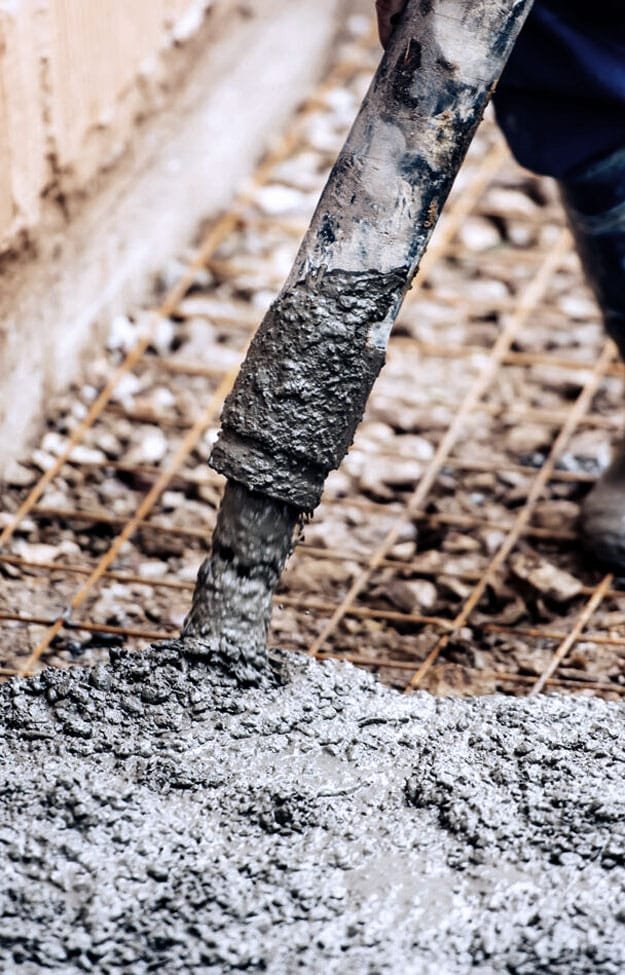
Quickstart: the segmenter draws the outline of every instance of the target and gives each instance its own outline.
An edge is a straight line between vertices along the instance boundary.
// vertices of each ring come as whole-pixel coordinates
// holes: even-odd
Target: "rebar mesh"
[[[597,309],[589,299],[553,187],[514,166],[491,120],[485,122],[475,141],[390,343],[388,359],[349,457],[329,480],[322,505],[297,548],[277,597],[271,638],[274,643],[366,666],[397,687],[447,693],[537,693],[549,688],[620,696],[625,686],[625,584],[595,570],[579,552],[575,523],[580,500],[607,461],[611,437],[620,430],[623,370],[602,332]],[[206,464],[221,408],[251,335],[286,274],[323,183],[378,57],[370,35],[355,24],[355,34],[341,45],[334,69],[228,211],[210,227],[196,253],[178,272],[158,307],[120,325],[85,383],[52,406],[43,443],[20,466],[21,482],[3,486],[0,543],[2,649],[0,675],[30,674],[45,663],[60,666],[97,659],[114,642],[137,646],[176,634],[189,604],[195,573],[208,545],[222,485]],[[535,585],[537,565],[548,584]]]

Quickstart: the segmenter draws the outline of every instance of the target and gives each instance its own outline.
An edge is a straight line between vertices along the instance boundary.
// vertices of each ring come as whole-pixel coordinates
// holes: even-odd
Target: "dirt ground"
[[[514,166],[489,118],[478,134],[436,235],[417,288],[408,299],[356,442],[340,471],[330,477],[322,505],[306,528],[277,598],[271,638],[274,645],[336,655],[364,664],[394,686],[418,686],[441,694],[526,693],[544,676],[559,690],[620,696],[625,688],[625,580],[606,578],[581,551],[575,531],[579,502],[607,461],[622,424],[623,373],[606,352],[598,312],[583,283],[553,185]],[[59,667],[104,659],[110,645],[144,646],[147,640],[176,635],[188,608],[195,574],[208,546],[222,485],[206,465],[223,399],[251,333],[282,283],[327,174],[379,57],[366,20],[353,16],[325,82],[223,221],[206,229],[199,261],[188,254],[164,270],[156,288],[158,309],[111,321],[107,348],[95,349],[83,383],[50,404],[42,441],[11,470],[0,494],[1,667],[8,676],[34,656]]]

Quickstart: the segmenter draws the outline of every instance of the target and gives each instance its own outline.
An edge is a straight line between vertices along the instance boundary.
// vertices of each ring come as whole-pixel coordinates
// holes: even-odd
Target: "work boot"
[[[625,147],[605,158],[586,167],[582,172],[560,184],[563,199],[582,264],[602,310],[607,331],[618,347],[625,362]],[[581,513],[582,538],[587,548],[601,561],[618,570],[625,571],[625,441],[621,441],[616,448],[613,461],[597,482],[584,501]]]

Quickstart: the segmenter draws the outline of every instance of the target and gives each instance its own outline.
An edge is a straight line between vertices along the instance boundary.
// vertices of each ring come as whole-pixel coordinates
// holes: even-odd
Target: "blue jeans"
[[[625,146],[625,0],[536,0],[502,77],[494,99],[497,119],[517,160],[531,170],[566,180],[591,163]]]

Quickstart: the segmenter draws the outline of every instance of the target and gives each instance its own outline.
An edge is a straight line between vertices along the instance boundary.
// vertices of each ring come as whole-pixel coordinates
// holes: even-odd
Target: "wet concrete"
[[[0,688],[2,756],[0,971],[20,973],[217,973],[245,971],[414,975],[498,974],[613,975],[625,971],[625,708],[589,698],[437,700],[423,693],[409,698],[385,689],[354,668],[279,654],[257,676],[257,686],[242,689],[227,671],[194,655],[190,640],[137,655],[115,652],[111,665],[68,673],[54,671]]]
[[[212,540],[211,555],[203,563],[198,574],[191,609],[184,623],[183,638],[194,641],[196,653],[200,653],[216,665],[226,667],[241,684],[255,683],[266,664],[266,642],[272,607],[272,597],[291,549],[294,530],[299,518],[299,511],[286,504],[250,491],[244,486],[231,481],[227,483]]]

